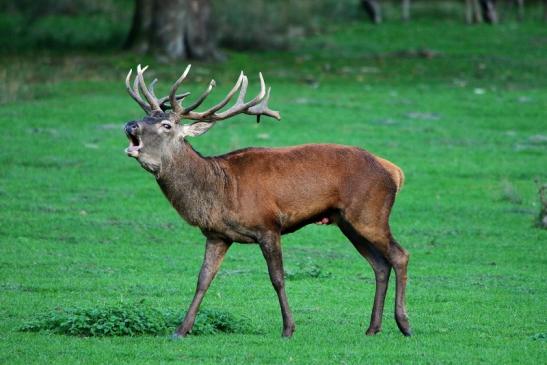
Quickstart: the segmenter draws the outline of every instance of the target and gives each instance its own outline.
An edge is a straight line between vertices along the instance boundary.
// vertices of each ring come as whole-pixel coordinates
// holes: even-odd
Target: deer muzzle
[[[125,150],[126,154],[131,157],[138,158],[140,150],[142,146],[142,142],[138,135],[139,126],[137,122],[132,121],[125,124],[124,130],[129,140],[129,146]]]

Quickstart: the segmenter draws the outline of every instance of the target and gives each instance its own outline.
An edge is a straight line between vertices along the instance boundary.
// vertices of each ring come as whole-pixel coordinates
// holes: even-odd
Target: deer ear
[[[196,122],[196,123],[185,125],[183,125],[182,130],[183,137],[189,136],[193,137],[202,135],[203,134],[209,130],[214,124],[215,123],[209,122]]]

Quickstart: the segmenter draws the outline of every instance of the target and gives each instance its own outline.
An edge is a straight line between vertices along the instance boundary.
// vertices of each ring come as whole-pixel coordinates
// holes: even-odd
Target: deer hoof
[[[293,334],[295,329],[295,325],[292,325],[288,327],[283,329],[282,336],[282,337],[287,339],[291,338]]]
[[[402,313],[396,314],[396,322],[399,329],[402,333],[404,336],[409,337],[411,336],[411,331],[408,319],[407,318],[406,314]]]
[[[369,327],[371,328],[368,328],[365,334],[367,335],[365,336],[373,336],[380,332],[381,332],[381,328],[373,327]]]

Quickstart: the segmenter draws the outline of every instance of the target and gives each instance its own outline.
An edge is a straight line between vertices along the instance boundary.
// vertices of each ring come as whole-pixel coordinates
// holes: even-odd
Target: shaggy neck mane
[[[188,142],[184,141],[168,155],[163,157],[161,171],[156,178],[161,189],[167,198],[180,215],[189,223],[204,229],[210,229],[216,219],[216,215],[221,213],[222,207],[219,203],[225,201],[226,191],[229,187],[230,183],[225,172],[214,158],[203,158]]]

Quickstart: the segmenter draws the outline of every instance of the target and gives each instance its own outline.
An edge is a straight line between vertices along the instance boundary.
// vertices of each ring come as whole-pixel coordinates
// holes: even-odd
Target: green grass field
[[[416,21],[406,25],[388,23],[378,27],[355,23],[334,29],[323,37],[307,40],[293,51],[231,54],[226,64],[195,63],[189,90],[199,92],[213,74],[218,82],[217,98],[228,90],[241,68],[246,70],[256,91],[256,72],[262,70],[272,87],[271,107],[282,111],[282,122],[267,120],[258,125],[247,116],[219,124],[208,134],[191,142],[206,156],[248,146],[280,146],[316,142],[331,142],[363,147],[400,165],[406,173],[406,184],[394,207],[391,223],[395,237],[411,254],[407,303],[414,337],[403,338],[393,320],[393,276],[387,301],[382,334],[365,338],[374,292],[373,271],[335,227],[310,226],[283,238],[286,270],[294,272],[309,264],[330,275],[296,277],[285,285],[298,329],[291,340],[282,340],[279,307],[260,251],[256,245],[236,245],[231,249],[201,308],[226,311],[249,322],[258,333],[195,335],[178,342],[163,336],[93,338],[21,332],[17,329],[37,315],[58,308],[103,306],[142,302],[159,309],[185,311],[191,300],[205,245],[199,230],[184,223],[164,198],[152,177],[122,153],[128,142],[120,129],[124,122],[141,116],[140,109],[126,94],[122,81],[128,69],[139,63],[151,63],[152,74],[160,79],[159,90],[165,92],[186,64],[166,65],[130,54],[63,54],[49,53],[6,55],[0,57],[0,118],[1,132],[0,218],[0,363],[150,363],[219,364],[518,363],[547,363],[547,285],[545,280],[547,232],[533,226],[539,210],[536,180],[547,181],[547,27],[539,22],[505,23],[495,27],[468,27],[456,22]]]

